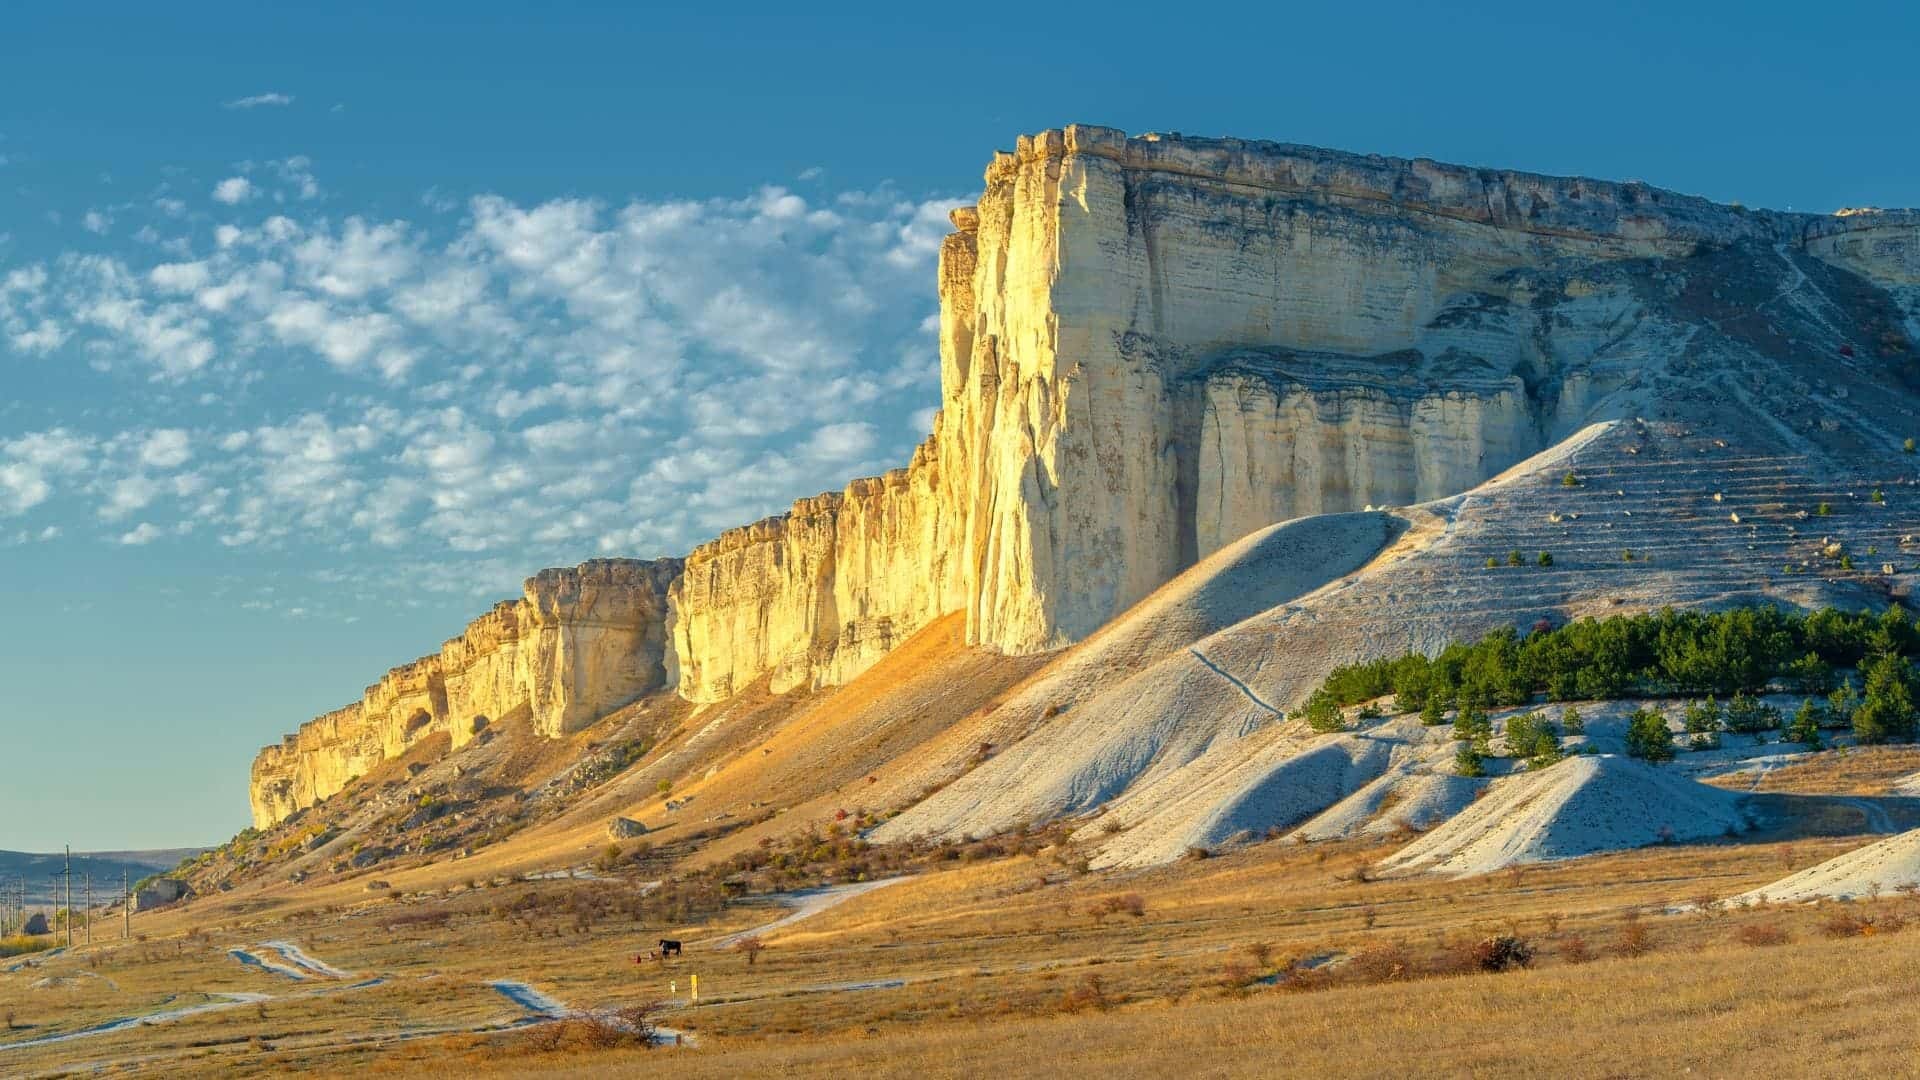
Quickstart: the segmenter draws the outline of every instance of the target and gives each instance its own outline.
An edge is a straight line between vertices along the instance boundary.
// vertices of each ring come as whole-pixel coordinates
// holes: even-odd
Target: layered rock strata
[[[1646,327],[1644,290],[1662,263],[1735,248],[1769,259],[1802,251],[1867,277],[1892,298],[1911,334],[1920,334],[1920,215],[1907,211],[1806,215],[1741,210],[1639,184],[1552,177],[1229,139],[1141,136],[1079,125],[1024,138],[989,164],[979,204],[957,210],[939,257],[941,412],[907,468],[796,503],[788,513],[728,532],[678,561],[649,564],[621,586],[587,589],[596,599],[543,607],[535,592],[484,617],[437,656],[391,674],[359,704],[312,722],[256,763],[256,818],[284,816],[436,729],[458,740],[522,708],[539,731],[560,734],[661,683],[696,701],[719,701],[764,678],[773,691],[846,682],[940,614],[965,611],[968,642],[1017,654],[1051,649],[1082,638],[1208,553],[1278,518],[1420,501],[1468,488],[1622,404],[1613,395],[1652,354],[1686,345]]]
[[[255,826],[272,824],[343,789],[348,783],[428,736],[445,731],[457,748],[500,719],[524,722],[546,737],[567,734],[667,683],[666,593],[680,569],[680,559],[654,561],[596,560],[577,567],[544,571],[525,581],[522,599],[500,603],[434,654],[393,669],[366,690],[360,701],[311,720],[280,744],[264,748],[254,761],[250,793]]]

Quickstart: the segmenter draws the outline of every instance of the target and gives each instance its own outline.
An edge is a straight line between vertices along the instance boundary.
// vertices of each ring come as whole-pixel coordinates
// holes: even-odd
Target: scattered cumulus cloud
[[[292,95],[275,92],[269,92],[234,99],[223,103],[223,107],[229,109],[245,110],[266,107],[281,107],[290,106],[295,100]]]
[[[215,201],[228,205],[236,205],[251,198],[255,191],[254,184],[245,176],[234,176],[220,181],[213,190],[212,196]]]
[[[113,208],[104,242],[35,262],[0,265],[0,368],[38,363],[104,406],[76,418],[50,409],[47,423],[0,428],[0,537],[83,536],[132,547],[167,538],[214,547],[312,551],[339,579],[314,588],[387,600],[395,566],[432,577],[450,592],[494,591],[527,570],[604,554],[648,556],[675,552],[859,474],[901,464],[931,424],[938,374],[932,271],[952,200],[909,198],[891,189],[835,193],[770,185],[718,199],[519,199],[429,191],[412,219],[339,207],[305,157],[237,164],[204,211],[163,193]],[[273,610],[326,605],[276,596]]]

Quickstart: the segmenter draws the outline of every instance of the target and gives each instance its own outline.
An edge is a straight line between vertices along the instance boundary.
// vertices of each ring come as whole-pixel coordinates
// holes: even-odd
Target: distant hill
[[[75,852],[72,857],[75,905],[81,904],[84,874],[90,874],[94,882],[96,903],[116,898],[124,870],[129,883],[175,867],[184,859],[200,853],[201,847],[141,851]],[[61,853],[31,853],[0,851],[0,880],[9,890],[16,880],[25,879],[27,905],[31,908],[50,905],[55,887],[54,878],[63,868],[65,856]]]

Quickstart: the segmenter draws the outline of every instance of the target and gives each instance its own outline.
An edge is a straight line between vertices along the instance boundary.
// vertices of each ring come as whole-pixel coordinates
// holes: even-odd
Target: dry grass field
[[[713,943],[787,914],[772,897],[744,897],[712,910],[699,896],[645,891],[641,880],[523,880],[363,898],[319,908],[250,916],[211,899],[195,911],[146,918],[146,940],[76,949],[0,975],[0,1074],[53,1075],[99,1069],[268,1076],[298,1067],[328,1074],[880,1075],[959,1076],[1053,1072],[1149,1075],[1616,1075],[1671,1072],[1815,1074],[1905,1069],[1904,1004],[1920,971],[1920,931],[1901,932],[1920,904],[1903,894],[1867,904],[1702,912],[1693,906],[1763,884],[1865,842],[1842,836],[1781,843],[1658,847],[1465,879],[1376,879],[1369,869],[1391,843],[1265,844],[1240,853],[1125,875],[1087,873],[1064,844],[1020,854],[968,853],[765,934],[757,957]],[[602,1011],[661,1001],[657,1021],[692,1038],[694,1046],[643,1048],[592,1025],[556,1025],[491,984],[524,983],[556,1008]],[[1532,953],[1526,970],[1484,971],[1476,945],[1511,936]],[[145,1026],[20,1047],[115,1020],[207,1005],[219,1007]],[[685,940],[686,955],[667,962],[633,963],[660,936]],[[269,945],[284,940],[343,978],[302,969]],[[242,963],[235,948],[294,970],[302,979]]]

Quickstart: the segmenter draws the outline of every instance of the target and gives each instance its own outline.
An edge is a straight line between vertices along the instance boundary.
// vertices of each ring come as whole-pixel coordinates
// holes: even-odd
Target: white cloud
[[[210,279],[209,267],[205,262],[160,264],[149,271],[149,279],[155,287],[162,291],[174,293],[185,292],[189,293],[205,288]]]
[[[99,210],[88,210],[82,218],[82,225],[84,229],[97,235],[104,235],[110,230],[113,220],[111,216]]]
[[[229,205],[236,205],[251,198],[255,192],[254,184],[247,178],[240,175],[221,180],[213,189],[212,196],[218,202]]]
[[[158,195],[119,211],[148,239],[108,255],[73,255],[0,273],[0,343],[21,352],[69,351],[100,372],[116,433],[94,444],[89,472],[64,473],[1,452],[0,514],[73,512],[57,520],[108,539],[189,535],[229,546],[310,547],[364,578],[375,566],[485,563],[513,572],[599,553],[651,555],[676,551],[868,470],[901,463],[928,424],[938,365],[928,319],[946,201],[765,186],[735,199],[523,202],[481,194],[459,215],[397,220],[351,212],[329,215],[305,158],[239,165],[223,203],[277,202],[265,220],[166,208]],[[469,575],[450,575],[448,589],[481,588]]]
[[[826,425],[815,431],[805,445],[805,452],[817,460],[828,462],[850,462],[870,452],[874,448],[876,431],[872,424],[864,422],[848,422]]]
[[[27,434],[11,439],[0,439],[0,515],[17,516],[46,502],[55,492],[54,480],[84,473],[91,466],[94,444],[90,438],[57,428],[52,430]]]
[[[118,539],[119,544],[129,546],[143,546],[162,536],[163,532],[160,528],[149,522],[142,522],[133,529],[120,535]]]
[[[223,103],[223,107],[229,109],[252,109],[262,107],[282,107],[291,105],[295,100],[293,96],[277,92],[269,92],[235,99]]]
[[[338,237],[324,233],[315,234],[296,246],[292,255],[306,283],[335,297],[358,298],[373,290],[384,288],[409,275],[419,263],[419,255],[408,238],[404,223],[369,225],[358,217],[349,218]]]
[[[153,432],[147,436],[139,451],[139,458],[142,464],[158,469],[172,469],[184,464],[192,455],[190,435],[185,431],[180,429],[161,429]]]

